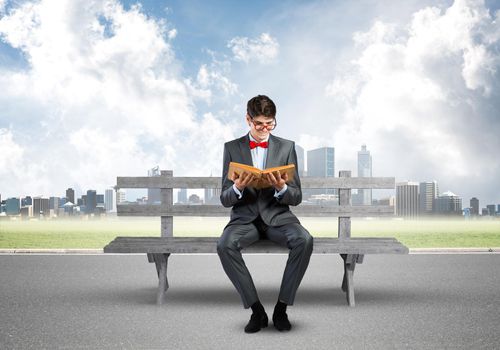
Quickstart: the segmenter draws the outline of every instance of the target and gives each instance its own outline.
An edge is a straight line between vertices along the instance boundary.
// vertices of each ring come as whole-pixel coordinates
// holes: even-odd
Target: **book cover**
[[[244,172],[253,174],[256,178],[247,186],[258,189],[270,187],[272,186],[267,180],[264,174],[271,173],[276,173],[278,170],[282,176],[286,172],[288,175],[288,179],[287,183],[293,180],[295,172],[295,165],[291,164],[277,167],[269,168],[262,170],[252,166],[235,162],[230,162],[229,166],[228,175],[228,179],[231,179],[234,173],[238,176],[241,176]]]

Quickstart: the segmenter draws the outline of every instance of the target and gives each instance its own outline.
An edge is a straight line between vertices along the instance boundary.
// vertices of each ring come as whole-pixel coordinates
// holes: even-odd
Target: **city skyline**
[[[244,120],[246,101],[257,94],[267,94],[276,102],[278,127],[273,134],[296,141],[305,152],[322,147],[335,147],[335,169],[357,171],[356,153],[364,143],[377,158],[372,169],[374,176],[393,176],[398,180],[438,181],[443,191],[450,190],[467,200],[475,196],[486,203],[496,203],[500,197],[498,150],[500,146],[500,2],[488,0],[431,0],[396,2],[295,1],[215,2],[173,0],[168,2],[102,0],[20,1],[1,0],[0,9],[0,189],[4,197],[27,193],[47,196],[69,186],[81,193],[90,187],[102,191],[114,183],[117,176],[139,176],[156,165],[179,176],[221,175],[223,143],[247,132]]]
[[[335,147],[322,147],[305,152],[301,145],[296,145],[299,171],[304,176],[335,176]],[[418,187],[415,192],[418,197],[418,203],[414,204],[413,212],[411,216],[424,213],[428,214],[434,212],[434,201],[437,197],[451,193],[450,189],[439,193],[439,187],[436,180],[430,181],[426,180],[412,181],[396,181],[393,197],[398,197],[398,184],[408,183]],[[124,194],[128,193],[128,197],[121,198],[118,202],[125,200],[131,202],[146,198],[148,204],[158,204],[160,200],[160,189],[129,189]],[[358,167],[357,176],[362,177],[372,177],[372,156],[364,143],[357,152]],[[353,194],[353,205],[370,205],[375,199],[385,199],[392,190],[384,190],[382,195],[372,199],[372,191],[359,191]],[[56,197],[52,194],[48,196],[27,194],[7,197],[12,198],[68,198],[68,202],[76,203],[74,199],[78,197],[79,193],[69,186],[66,190],[66,196]],[[199,196],[204,199],[208,197],[211,204],[219,204],[213,200],[213,194],[221,190],[215,189],[191,189],[190,192]],[[93,196],[98,192],[103,192],[103,196],[114,198],[109,193],[114,187],[114,185],[100,191],[92,190],[84,190],[81,194],[81,198],[88,196],[90,191]],[[158,165],[147,170],[147,176],[160,176],[160,169]],[[177,200],[180,202],[187,202],[187,193],[184,189],[181,194],[174,193],[174,197],[178,195],[183,197]],[[315,190],[309,189],[304,195],[319,194],[323,192],[319,189]],[[111,206],[115,209],[116,202]],[[106,204],[106,211],[110,210]],[[471,200],[478,199],[472,196]],[[365,198],[369,196],[369,202]],[[102,204],[108,202],[103,200]]]
[[[449,190],[436,196],[438,185],[434,182],[404,182],[396,183],[395,195],[372,200],[371,204],[361,203],[352,205],[389,205],[394,207],[394,215],[412,219],[439,215],[450,216],[493,216],[500,215],[500,204],[487,204],[481,208],[476,197],[471,198],[469,206],[462,206],[463,199]],[[47,198],[33,196],[17,197],[10,197],[3,200],[0,193],[0,216],[4,215],[9,216],[38,217],[37,213],[43,214],[44,217],[52,217],[82,215],[98,215],[112,213],[116,213],[116,205],[126,203],[159,204],[148,196],[126,201],[124,189],[106,189],[103,195],[94,190],[89,190],[73,203],[66,197],[51,196]],[[203,199],[195,193],[190,194],[188,201],[186,188],[174,191],[173,204],[219,204],[220,187],[215,189],[205,189]],[[303,205],[312,204],[319,199],[314,197],[319,194],[310,193],[311,197],[303,200]],[[66,193],[74,196],[73,188],[67,188]],[[320,191],[322,196],[327,196],[324,191]],[[430,196],[430,205],[428,202]]]
[[[411,218],[422,216],[444,215],[477,216],[481,211],[481,216],[497,216],[496,206],[500,209],[500,204],[487,204],[479,210],[479,201],[476,197],[470,198],[470,206],[463,206],[461,197],[450,191],[440,193],[438,182],[434,181],[415,182],[396,182],[395,193],[390,195],[372,199],[372,192],[358,190],[352,196],[352,205],[393,205],[396,216]],[[147,191],[147,196],[141,196],[136,199],[127,198],[125,189],[107,188],[104,194],[100,194],[95,190],[88,189],[80,198],[75,197],[75,192],[73,188],[66,188],[66,197],[11,197],[2,201],[0,192],[0,214],[32,216],[34,212],[47,212],[49,207],[56,214],[59,208],[63,209],[64,214],[72,215],[75,207],[77,213],[92,214],[115,212],[117,203],[134,202],[145,204],[160,204],[160,189],[139,190],[143,193]],[[300,145],[296,145],[298,169],[302,176],[325,177],[334,176],[335,162],[335,147],[323,147],[307,151],[306,158],[304,150]],[[219,204],[220,187],[214,189],[190,190],[189,201],[187,189],[179,189],[173,193],[173,203],[210,204]],[[333,191],[322,189],[309,189],[303,191],[303,204],[308,205],[322,200],[325,205],[337,205],[338,198]],[[371,154],[364,143],[357,153],[358,165],[357,177],[371,177],[373,161]],[[160,176],[160,170],[159,165],[147,170],[147,177]],[[113,189],[117,191],[115,202]],[[132,190],[135,196],[138,191]]]

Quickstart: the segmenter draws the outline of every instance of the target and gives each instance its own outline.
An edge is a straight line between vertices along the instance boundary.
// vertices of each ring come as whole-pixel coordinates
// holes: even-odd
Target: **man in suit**
[[[221,200],[224,207],[232,207],[230,219],[217,244],[217,249],[223,268],[240,295],[245,308],[252,308],[251,318],[245,328],[245,332],[254,333],[267,326],[268,318],[263,306],[259,300],[252,278],[241,255],[241,250],[260,239],[269,239],[276,243],[289,248],[289,256],[283,276],[278,300],[273,313],[273,324],[279,331],[290,330],[291,326],[286,311],[287,305],[293,305],[296,292],[308,265],[313,245],[313,238],[289,209],[289,205],[298,205],[302,199],[301,187],[297,169],[297,160],[294,142],[272,135],[271,131],[276,128],[276,107],[268,96],[260,95],[248,100],[246,121],[250,128],[249,133],[238,139],[225,143],[224,147]],[[289,182],[286,174],[269,174],[268,179],[273,186],[259,190],[247,186],[253,179],[252,175],[246,173],[227,179],[230,161],[246,164],[262,169],[291,164],[295,165],[294,179]]]

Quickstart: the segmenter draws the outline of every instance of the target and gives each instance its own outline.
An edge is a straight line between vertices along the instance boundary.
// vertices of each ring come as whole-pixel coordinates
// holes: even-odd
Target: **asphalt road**
[[[178,255],[170,257],[169,268],[170,287],[165,305],[155,305],[157,280],[154,265],[148,263],[145,255],[0,255],[0,349],[7,349],[290,349],[498,349],[500,345],[500,254],[433,254],[429,255],[367,255],[363,264],[357,266],[355,274],[356,307],[350,308],[340,287],[343,270],[340,257],[332,255],[314,255],[298,293],[295,304],[288,312],[293,328],[289,333],[280,333],[271,326],[254,335],[244,334],[243,329],[251,312],[242,308],[239,297],[226,277],[216,255]],[[270,316],[278,294],[281,276],[286,260],[285,255],[253,255],[244,257],[253,276],[262,301]]]

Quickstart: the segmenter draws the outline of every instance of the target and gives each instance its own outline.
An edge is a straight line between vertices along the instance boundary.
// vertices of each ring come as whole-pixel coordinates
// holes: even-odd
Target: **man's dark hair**
[[[264,95],[259,95],[254,97],[248,101],[247,106],[247,112],[250,117],[253,118],[261,115],[267,117],[275,118],[276,114],[276,107],[273,101],[268,97]]]

